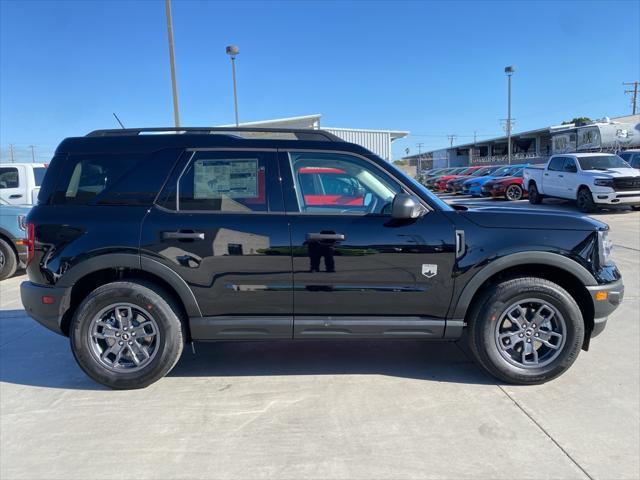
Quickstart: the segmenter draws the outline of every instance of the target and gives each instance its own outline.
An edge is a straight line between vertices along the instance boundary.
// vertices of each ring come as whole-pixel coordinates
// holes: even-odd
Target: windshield
[[[470,175],[473,176],[482,176],[487,175],[496,169],[493,167],[484,167],[475,171]]]
[[[495,171],[492,175],[497,177],[504,176],[508,175],[512,168],[514,167],[508,166],[504,166]]]
[[[577,157],[578,163],[579,163],[582,170],[606,170],[612,168],[630,168],[630,165],[617,155],[603,155],[599,156]]]

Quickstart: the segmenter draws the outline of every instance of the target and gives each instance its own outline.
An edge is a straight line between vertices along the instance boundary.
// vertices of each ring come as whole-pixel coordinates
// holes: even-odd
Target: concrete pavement
[[[74,362],[66,339],[49,332],[25,316],[18,297],[19,277],[0,283],[0,428],[0,478],[82,479],[87,478],[336,478],[380,479],[395,478],[614,479],[640,477],[640,325],[640,212],[621,212],[596,215],[611,225],[615,259],[623,272],[627,290],[625,301],[612,317],[606,330],[562,377],[542,386],[516,387],[499,384],[480,370],[457,344],[426,344],[418,342],[292,342],[199,344],[195,357],[188,348],[172,374],[144,390],[119,392],[104,389],[87,378]],[[572,206],[556,202],[542,208],[572,210]]]

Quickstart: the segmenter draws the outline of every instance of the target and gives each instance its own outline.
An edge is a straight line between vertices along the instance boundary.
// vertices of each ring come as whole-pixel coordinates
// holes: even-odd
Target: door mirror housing
[[[391,216],[395,219],[412,219],[420,217],[423,213],[424,209],[419,201],[415,196],[403,193],[399,193],[393,198]]]

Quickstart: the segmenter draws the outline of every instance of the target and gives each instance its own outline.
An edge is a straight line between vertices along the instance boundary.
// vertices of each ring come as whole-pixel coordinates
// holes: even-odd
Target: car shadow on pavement
[[[296,341],[197,343],[195,356],[188,345],[181,359],[170,375],[180,377],[208,377],[290,375],[382,375],[432,381],[471,384],[496,384],[494,380],[483,372],[463,351],[461,347],[452,342],[429,342],[410,340],[385,341],[327,340],[300,340]]]

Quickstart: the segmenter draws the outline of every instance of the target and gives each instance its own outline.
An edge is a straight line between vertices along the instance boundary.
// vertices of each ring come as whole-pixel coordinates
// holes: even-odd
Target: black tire
[[[536,184],[532,182],[529,186],[528,189],[528,199],[530,204],[532,204],[537,205],[541,203],[543,199],[543,196],[538,192]]]
[[[86,374],[98,383],[114,389],[134,389],[147,387],[167,374],[175,365],[180,357],[183,348],[184,338],[183,327],[179,316],[180,309],[169,294],[153,284],[142,281],[133,280],[115,282],[100,286],[88,295],[76,310],[70,327],[70,342],[75,359]],[[140,309],[152,316],[158,328],[158,338],[154,355],[141,369],[133,372],[114,372],[100,362],[94,348],[90,332],[93,320],[100,312],[115,304],[128,304]]]
[[[510,184],[505,191],[505,196],[506,200],[511,201],[518,201],[523,199],[524,193],[522,187],[516,184]]]
[[[640,205],[635,205],[631,206],[632,210],[639,211],[640,211]]]
[[[476,303],[470,315],[468,338],[470,348],[478,362],[485,370],[498,379],[511,384],[540,384],[559,376],[569,368],[576,359],[581,349],[585,333],[584,322],[579,307],[567,291],[558,285],[545,279],[534,277],[517,277],[491,286],[484,293],[480,302]],[[497,328],[504,318],[505,312],[518,302],[525,302],[531,299],[536,299],[553,307],[564,323],[565,329],[564,340],[557,350],[546,349],[553,355],[548,364],[520,366],[516,360],[508,359],[499,346]],[[536,346],[536,339],[529,333],[527,338],[535,340],[531,345],[539,351],[545,346],[540,343]],[[522,344],[522,350],[527,345]],[[529,323],[529,327],[536,324]]]
[[[4,239],[0,238],[0,281],[8,278],[15,274],[17,268],[18,260],[16,254],[14,250],[9,243],[7,243]]]
[[[592,213],[596,211],[597,207],[594,201],[593,202],[593,197],[590,191],[587,187],[581,187],[577,193],[576,203],[580,211],[584,213]]]

